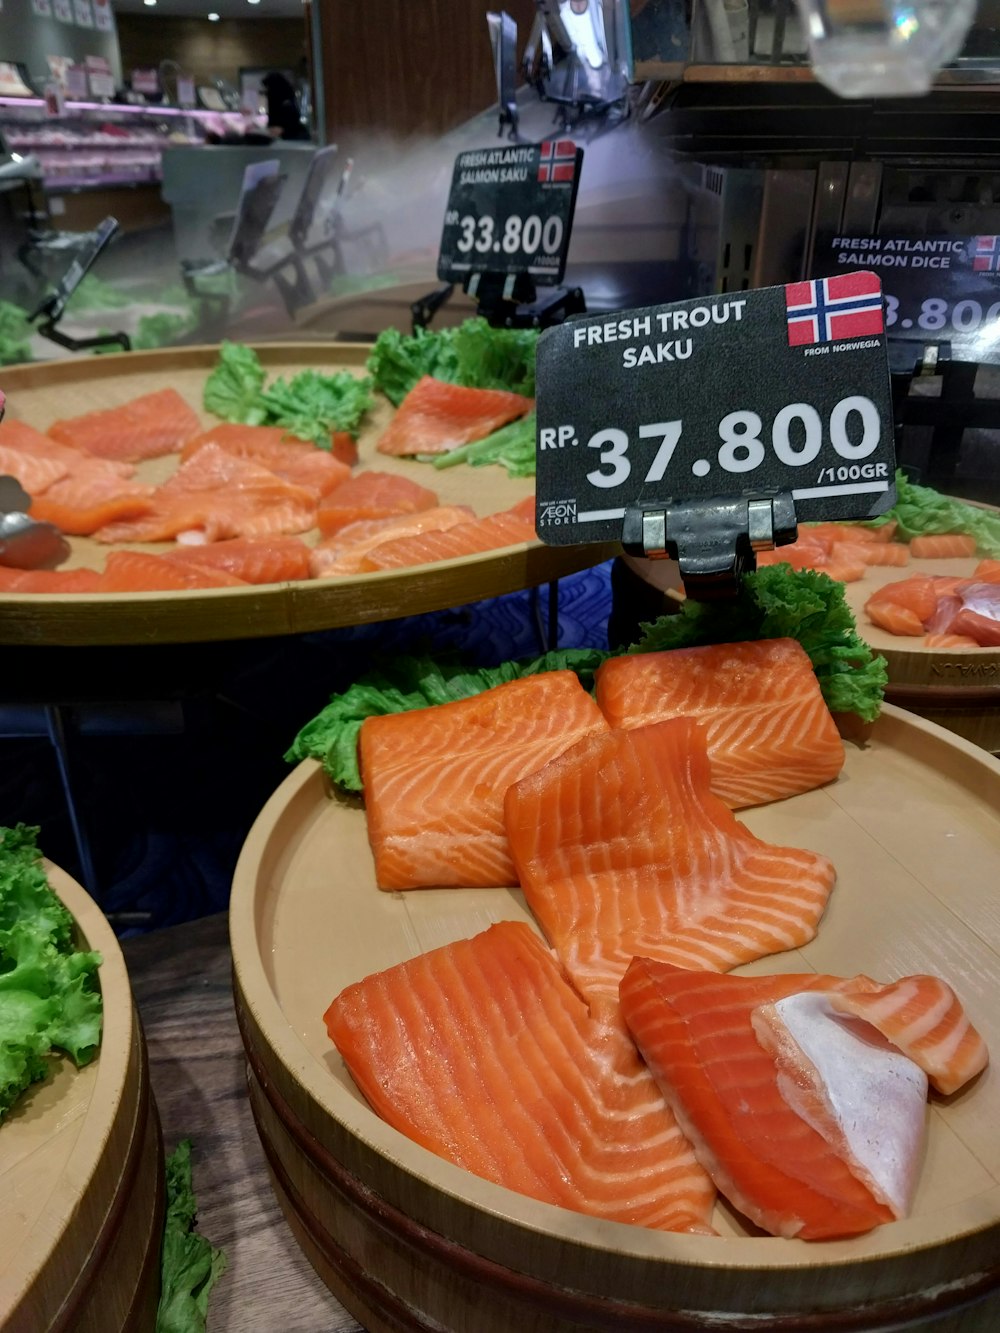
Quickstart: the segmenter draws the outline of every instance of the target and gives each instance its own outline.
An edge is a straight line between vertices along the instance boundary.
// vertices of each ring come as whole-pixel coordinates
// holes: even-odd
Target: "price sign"
[[[558,285],[564,274],[583,153],[571,140],[549,140],[537,145],[521,145],[464,152],[457,157],[445,217],[437,271],[443,281],[464,283],[473,273],[528,274],[539,284]]]
[[[831,274],[863,266],[880,277],[885,297],[887,333],[890,343],[950,344],[952,359],[1000,364],[1000,236],[955,237],[839,236],[815,256],[814,267],[817,274]]]
[[[872,273],[857,273],[831,279],[703,298],[616,314],[579,318],[543,332],[537,351],[537,534],[552,545],[621,540],[627,511],[703,499],[791,494],[798,520],[870,519],[890,507],[895,500],[892,414],[880,283]]]

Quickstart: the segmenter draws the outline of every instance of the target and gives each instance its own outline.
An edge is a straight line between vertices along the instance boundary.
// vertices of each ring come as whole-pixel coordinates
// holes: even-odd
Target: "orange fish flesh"
[[[309,577],[309,549],[298,537],[280,537],[252,540],[238,538],[205,544],[179,545],[163,554],[163,558],[186,568],[195,567],[212,570],[222,570],[249,584],[265,584],[305,579]]]
[[[804,944],[813,938],[835,880],[834,866],[824,857],[804,850],[769,845],[752,835],[710,789],[711,773],[705,730],[695,718],[682,717],[634,729],[592,733],[531,775],[513,783],[505,798],[504,816],[511,853],[527,902],[578,988],[586,998],[613,997],[632,956],[648,956],[679,965],[720,971]]]
[[[596,671],[595,688],[597,703],[613,728],[631,728],[678,716],[701,718],[706,728],[713,792],[732,809],[761,804],[813,789],[835,778],[845,762],[843,743],[821,693],[810,659],[797,641],[788,638],[678,649],[610,658]]]
[[[592,1018],[548,951],[527,924],[502,921],[477,936],[438,948],[345,988],[324,1014],[327,1029],[357,1086],[380,1117],[413,1141],[470,1172],[532,1198],[592,1216],[661,1230],[708,1233],[714,1190],[621,1026]]]
[[[46,432],[57,441],[100,457],[133,462],[170,453],[180,448],[185,441],[202,429],[198,416],[176,390],[168,388],[141,396],[117,408],[105,409],[54,422]]]
[[[117,522],[100,529],[95,536],[102,542],[135,542],[167,540],[189,533],[198,540],[214,541],[234,537],[261,538],[305,532],[315,524],[316,491],[292,484],[253,461],[233,456],[211,443],[198,450],[152,497],[152,508],[147,514],[131,522]]]
[[[369,552],[389,541],[431,532],[443,531],[460,524],[466,524],[476,516],[469,506],[459,505],[434,508],[379,519],[359,520],[348,525],[315,546],[311,551],[310,568],[312,576],[317,578],[358,574],[366,569],[365,561]]]
[[[318,496],[325,496],[351,478],[350,467],[311,443],[292,438],[282,427],[250,426],[234,423],[219,423],[188,440],[181,452],[181,462],[186,461],[207,444],[214,444],[229,454],[258,463],[297,486],[314,488]]]
[[[503,805],[505,791],[513,782],[536,771],[583,736],[608,729],[600,710],[572,671],[554,671],[511,681],[467,699],[403,713],[366,718],[360,730],[360,759],[368,827],[378,886],[386,890],[438,886],[503,886],[517,883],[504,826]]]
[[[409,537],[401,537],[378,545],[365,556],[362,566],[364,570],[400,569],[464,556],[517,544],[535,539],[535,502],[532,496],[511,508],[487,517],[459,524],[442,531],[425,532]]]
[[[445,453],[461,445],[484,438],[504,425],[526,414],[534,405],[534,400],[508,391],[461,387],[424,375],[406,396],[376,445],[379,452],[395,456]]]
[[[379,519],[431,509],[440,506],[436,493],[406,477],[379,471],[365,471],[347,480],[320,504],[317,517],[320,533],[330,537],[354,522]]]

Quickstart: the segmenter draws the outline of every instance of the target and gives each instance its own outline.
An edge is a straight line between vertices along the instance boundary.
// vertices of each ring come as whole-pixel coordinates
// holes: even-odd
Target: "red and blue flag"
[[[881,281],[875,273],[858,272],[834,277],[787,284],[785,288],[789,346],[803,346],[880,335],[884,332],[884,320]]]

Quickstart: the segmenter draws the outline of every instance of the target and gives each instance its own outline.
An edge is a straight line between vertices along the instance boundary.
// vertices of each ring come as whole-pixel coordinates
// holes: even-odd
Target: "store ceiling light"
[[[214,22],[219,21],[220,15],[216,12],[210,12],[207,16],[209,21]]]
[[[149,6],[155,6],[158,0],[143,0],[144,5]]]

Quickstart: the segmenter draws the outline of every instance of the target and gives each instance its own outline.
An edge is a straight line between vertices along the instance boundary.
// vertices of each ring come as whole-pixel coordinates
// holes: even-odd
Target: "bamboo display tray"
[[[101,1048],[94,1062],[79,1071],[65,1058],[49,1080],[31,1087],[0,1128],[0,1327],[13,1333],[129,1333],[153,1328],[159,1292],[164,1203],[163,1150],[158,1119],[150,1088],[145,1045],[121,951],[110,925],[82,888],[59,868],[46,864],[50,883],[76,921],[80,947],[99,950],[103,959],[99,972],[104,1014]]]
[[[410,569],[331,579],[195,591],[68,595],[0,593],[0,644],[94,645],[213,641],[290,634],[381,621],[460,605],[537,585],[597,564],[615,552],[614,546],[550,547],[534,541]],[[219,357],[213,345],[65,360],[7,368],[0,375],[9,413],[44,431],[56,419],[123,404],[138,395],[171,386],[179,390],[208,426],[217,419],[202,410],[202,385]],[[442,504],[468,504],[481,517],[507,508],[534,492],[534,479],[511,479],[501,467],[474,469],[463,465],[439,471],[414,461],[377,454],[374,446],[394,409],[380,397],[359,436],[360,470],[371,467],[407,475],[438,493]],[[288,377],[309,367],[330,372],[347,369],[361,375],[371,347],[361,343],[269,343],[255,347],[268,374]],[[100,566],[109,548],[88,538],[72,538],[72,554],[63,567]],[[177,466],[176,455],[139,464],[138,478],[155,483],[165,480]],[[163,550],[170,544],[149,544],[131,549]]]
[[[249,833],[236,872],[229,915],[237,1004],[248,1062],[251,1103],[281,1206],[308,1257],[343,1304],[373,1333],[448,1328],[490,1333],[567,1333],[571,1330],[862,1330],[919,1326],[937,1316],[936,1333],[990,1329],[1000,1322],[1000,1079],[996,1065],[951,1099],[933,1099],[927,1150],[912,1216],[850,1241],[811,1243],[754,1235],[721,1204],[714,1219],[720,1238],[666,1234],[590,1218],[520,1196],[446,1163],[381,1121],[360,1095],[326,1033],[321,1015],[345,985],[429,949],[475,934],[501,919],[531,920],[520,891],[508,889],[377,890],[361,801],[333,794],[320,766],[307,760],[278,788]],[[1000,1058],[1000,913],[1000,763],[984,751],[913,715],[888,706],[864,748],[849,743],[844,773],[828,787],[738,815],[759,837],[824,853],[834,861],[839,878],[816,939],[805,948],[758,961],[745,972],[817,971],[890,980],[908,973],[933,972],[952,982],[995,1054]]]

